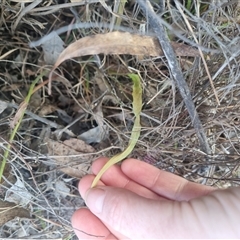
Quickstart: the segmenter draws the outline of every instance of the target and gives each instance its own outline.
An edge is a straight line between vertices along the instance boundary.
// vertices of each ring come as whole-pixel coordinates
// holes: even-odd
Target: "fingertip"
[[[91,189],[91,185],[95,177],[95,175],[87,175],[83,177],[80,181],[78,185],[78,189],[83,199],[85,199],[86,193],[87,192],[90,187]],[[97,184],[97,186],[105,186],[105,185],[100,179]]]
[[[86,208],[82,208],[74,212],[74,213],[71,219],[72,226],[75,233],[79,239],[98,239],[98,240],[102,239],[106,239],[106,236],[109,236],[109,231],[96,216],[95,216]]]
[[[125,160],[124,160],[121,165],[121,169],[124,171],[125,170],[132,169],[137,166],[139,166],[139,164],[143,164],[145,163],[140,160],[132,158],[130,158]]]
[[[92,171],[93,174],[89,174],[84,176],[79,182],[78,185],[78,189],[83,199],[84,199],[85,194],[88,189],[90,188],[93,181],[95,177],[102,167],[108,160],[108,158],[104,157],[100,157],[93,162],[91,167]],[[104,185],[103,182],[100,181],[99,180],[97,185],[101,185],[100,186]]]
[[[73,227],[74,228],[78,227],[79,224],[83,215],[84,215],[88,212],[87,211],[89,212],[90,211],[86,208],[81,208],[77,210],[73,213],[73,214],[71,218],[71,222]]]
[[[87,190],[91,187],[91,184],[94,178],[94,175],[87,175],[85,176],[79,181],[78,188],[80,194],[83,199],[85,199],[85,194]]]
[[[82,219],[86,219],[87,216],[87,219],[90,214],[90,211],[86,208],[81,208],[74,212],[71,218],[71,223],[74,231],[78,238],[80,239],[84,233],[83,234],[82,226],[83,224]]]
[[[97,159],[92,163],[91,171],[92,169],[93,174],[94,174],[96,175],[101,169],[109,159],[110,158],[105,157],[101,157]]]
[[[136,163],[141,162],[143,162],[141,160],[134,158],[127,158],[124,162]]]

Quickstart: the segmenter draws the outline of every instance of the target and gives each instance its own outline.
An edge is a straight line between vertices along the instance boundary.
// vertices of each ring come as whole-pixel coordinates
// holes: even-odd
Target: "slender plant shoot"
[[[97,183],[105,172],[113,165],[121,161],[129,155],[133,150],[140,136],[141,128],[140,119],[140,115],[142,108],[142,91],[141,82],[139,76],[136,74],[128,74],[128,75],[131,79],[133,82],[133,88],[132,92],[133,100],[132,104],[133,106],[133,112],[135,116],[134,126],[133,126],[128,146],[123,152],[116,155],[111,158],[103,167],[94,179],[93,184],[92,182],[91,188],[95,187]]]

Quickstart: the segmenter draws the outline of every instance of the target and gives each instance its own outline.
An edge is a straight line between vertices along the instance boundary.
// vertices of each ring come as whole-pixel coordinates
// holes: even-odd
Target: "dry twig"
[[[188,86],[179,67],[174,51],[168,39],[164,28],[159,20],[159,18],[154,11],[151,4],[148,0],[137,0],[140,7],[144,13],[150,24],[156,34],[169,65],[170,71],[173,77],[176,82],[179,89],[182,97],[184,101],[197,135],[201,147],[203,151],[207,154],[211,154],[211,150],[208,143],[206,135],[205,135],[203,127],[193,102],[191,94]]]

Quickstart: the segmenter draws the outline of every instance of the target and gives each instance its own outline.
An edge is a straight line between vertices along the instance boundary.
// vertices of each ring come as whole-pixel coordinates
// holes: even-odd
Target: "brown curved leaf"
[[[162,56],[163,52],[158,40],[154,37],[134,34],[127,32],[123,32],[115,31],[110,33],[102,34],[98,34],[91,36],[85,37],[71,44],[60,54],[49,75],[49,88],[48,92],[51,96],[51,82],[53,71],[64,61],[71,58],[89,55],[100,54],[100,53],[107,54],[128,54],[135,55],[158,56]],[[199,55],[199,51],[192,47],[181,43],[172,42],[173,49],[174,49],[177,56],[192,56],[194,57]]]
[[[85,37],[69,45],[60,55],[55,64],[53,69],[57,68],[63,61],[76,57],[103,53],[104,54],[126,54],[137,55],[158,56],[162,56],[163,52],[158,41],[155,37],[133,34],[126,32],[122,32],[117,31],[104,34],[98,34],[91,36]],[[177,56],[197,56],[199,55],[198,51],[190,46],[180,43],[172,42],[172,45],[175,51]]]

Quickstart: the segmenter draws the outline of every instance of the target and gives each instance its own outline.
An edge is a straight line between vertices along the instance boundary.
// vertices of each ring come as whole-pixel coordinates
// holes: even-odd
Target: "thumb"
[[[103,223],[109,227],[109,230],[113,232],[117,236],[116,232],[121,236],[123,235],[132,239],[167,238],[176,237],[175,233],[181,231],[181,226],[179,226],[180,221],[176,214],[178,214],[182,211],[177,210],[179,203],[166,200],[154,200],[145,198],[125,189],[101,186],[93,189],[89,189],[85,196],[86,203],[92,213],[102,220]],[[174,231],[173,233],[172,226],[174,226]]]
[[[168,200],[159,200],[147,199],[125,189],[101,186],[100,187],[88,190],[85,201],[90,210],[103,222],[116,237],[123,235],[131,239],[187,238],[236,238],[240,238],[240,231],[236,224],[239,220],[240,212],[239,198],[240,200],[240,188],[230,188],[226,190],[217,190],[205,196],[187,201],[180,202]]]

